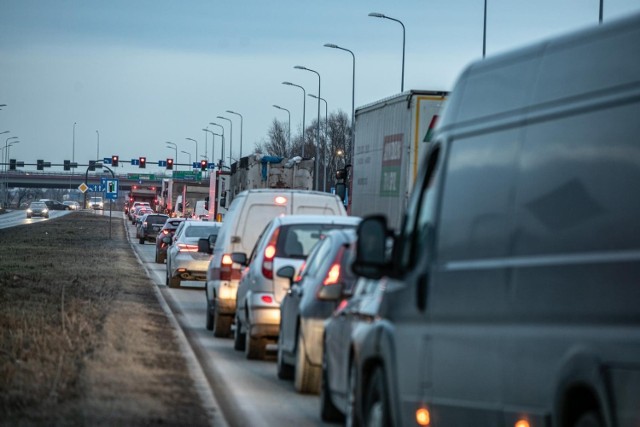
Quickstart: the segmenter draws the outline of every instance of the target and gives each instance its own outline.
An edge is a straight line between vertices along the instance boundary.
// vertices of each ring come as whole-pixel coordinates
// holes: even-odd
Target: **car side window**
[[[253,248],[251,253],[248,259],[248,263],[251,264],[257,255],[258,251],[258,248],[262,247],[263,241],[266,237],[267,234],[272,234],[266,232],[271,228],[272,222],[269,222],[265,228],[263,230],[259,236],[256,243]]]

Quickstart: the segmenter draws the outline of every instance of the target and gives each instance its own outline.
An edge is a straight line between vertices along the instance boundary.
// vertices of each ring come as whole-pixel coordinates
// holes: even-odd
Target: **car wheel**
[[[155,263],[160,263],[161,265],[162,261],[159,254],[157,250],[156,249],[155,258]]]
[[[320,394],[320,413],[322,421],[333,422],[340,422],[344,421],[344,416],[333,403],[331,396],[328,380],[328,372],[326,356],[326,352],[323,352],[322,375]]]
[[[49,215],[48,214],[43,217],[47,219],[49,218]]]
[[[295,375],[294,385],[297,392],[305,394],[319,394],[320,382],[321,368],[317,366],[312,366],[307,356],[307,352],[301,329],[298,335],[296,358]]]
[[[211,331],[212,329],[213,331],[213,315],[211,312],[211,302],[210,302],[208,297],[206,297],[207,301],[207,306],[205,315],[206,319],[206,329]]]
[[[238,351],[244,351],[245,349],[245,339],[246,341],[245,333],[241,333],[241,324],[239,320],[236,315],[234,334],[234,349]]]
[[[139,240],[139,244],[143,244],[145,243],[145,239],[144,238],[140,238]]]
[[[604,426],[600,416],[596,412],[592,411],[588,411],[578,418],[573,427],[600,427]]]
[[[169,277],[169,287],[174,288],[179,288],[181,285],[181,280],[179,276],[175,276],[177,277]]]
[[[289,380],[293,379],[294,373],[294,368],[292,365],[288,364],[284,361],[283,349],[279,337],[278,341],[277,360],[277,375],[279,379],[285,380]]]
[[[26,218],[30,219],[31,217],[31,215],[27,215]]]
[[[213,331],[215,337],[228,337],[230,333],[231,327],[231,316],[224,315],[220,314],[217,305],[214,305],[213,322]]]
[[[365,418],[363,424],[367,426],[382,427],[390,424],[387,390],[384,375],[384,371],[380,368],[376,368],[373,373],[368,387],[366,393],[364,401],[363,412]]]
[[[250,331],[250,325],[247,326],[247,331],[245,331],[245,355],[247,359],[254,360],[259,360],[264,359],[265,350],[266,348],[266,341],[262,338],[255,338],[251,336]]]
[[[345,427],[352,427],[359,426],[360,424],[356,409],[357,406],[356,401],[357,391],[357,387],[356,368],[352,363],[349,368],[349,372],[347,388],[348,392],[346,409],[345,418]]]

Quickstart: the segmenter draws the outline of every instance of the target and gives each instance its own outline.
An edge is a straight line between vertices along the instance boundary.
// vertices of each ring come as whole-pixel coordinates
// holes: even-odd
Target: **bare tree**
[[[283,123],[274,118],[271,126],[268,131],[267,140],[256,146],[256,150],[274,156],[284,157],[286,158],[291,156],[291,148],[288,143],[287,132]]]

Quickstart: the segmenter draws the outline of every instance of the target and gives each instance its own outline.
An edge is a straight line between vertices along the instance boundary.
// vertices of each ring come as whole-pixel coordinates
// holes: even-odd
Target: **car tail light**
[[[180,252],[197,252],[198,248],[198,246],[197,245],[193,245],[182,243],[178,243],[177,246]]]
[[[261,301],[268,304],[272,304],[273,302],[273,297],[269,295],[262,295],[261,297]]]
[[[162,234],[167,235],[170,233],[169,230],[165,229],[163,231],[162,229]]]
[[[220,280],[231,280],[232,276],[232,272],[233,262],[230,254],[226,253],[222,256],[220,272]]]
[[[264,251],[262,266],[262,273],[265,278],[269,279],[273,279],[273,260],[276,254],[276,245],[280,229],[281,228],[277,228],[272,235],[267,246]]]
[[[339,282],[341,275],[341,261],[344,251],[344,247],[341,247],[336,256],[332,264],[327,273],[323,282],[323,285],[331,285],[336,284]]]

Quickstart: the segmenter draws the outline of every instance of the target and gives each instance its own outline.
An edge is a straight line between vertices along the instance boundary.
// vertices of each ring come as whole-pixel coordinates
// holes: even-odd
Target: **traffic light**
[[[37,170],[43,170],[44,168],[44,161],[42,160],[37,160]]]
[[[173,165],[174,161],[172,158],[167,158],[166,161],[166,168],[167,170],[171,170],[173,169]]]
[[[342,179],[342,180],[346,179],[347,173],[346,169],[340,169],[336,171],[336,179]]]
[[[208,164],[207,160],[204,160],[204,159],[200,161],[200,170],[202,171],[206,171],[207,169]]]
[[[9,169],[12,170],[16,170],[16,159],[10,159]]]
[[[146,157],[139,157],[139,168],[146,168]]]
[[[95,160],[91,160],[90,159],[89,164],[88,170],[91,171],[95,171],[95,166],[96,162]]]
[[[113,167],[117,167],[119,163],[119,156],[117,155],[113,155],[111,159],[111,164]]]
[[[69,171],[71,168],[71,164],[70,160],[64,160],[63,167],[65,171]]]

